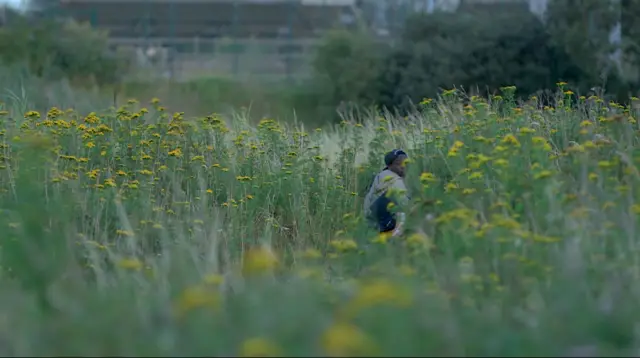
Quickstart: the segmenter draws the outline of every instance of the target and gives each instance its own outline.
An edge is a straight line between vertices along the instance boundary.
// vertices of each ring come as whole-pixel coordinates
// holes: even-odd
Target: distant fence
[[[233,39],[229,38],[207,39],[197,37],[192,39],[180,39],[110,38],[111,45],[129,49],[134,56],[136,73],[142,76],[160,76],[180,80],[186,80],[206,76],[211,76],[266,81],[278,79],[301,80],[311,75],[311,63],[318,39]]]
[[[314,45],[326,30],[337,27],[351,28],[355,25],[354,0],[332,0],[228,1],[122,0],[74,0],[61,3],[59,7],[41,13],[46,17],[70,17],[108,32],[113,45],[132,49],[136,65],[136,74],[143,76],[160,76],[178,79],[186,79],[202,76],[220,76],[237,78],[298,80],[309,76]]]
[[[145,0],[77,0],[63,2],[57,7],[41,12],[42,17],[70,17],[108,31],[113,37],[167,37],[188,38],[197,37],[215,38],[224,36],[247,38],[256,37],[263,38],[294,37],[301,38],[316,37],[328,29],[337,26],[351,26],[355,25],[354,7],[349,5],[333,6],[304,2],[297,0],[283,0],[271,2],[245,1],[232,0],[218,1],[193,0],[184,2],[173,0],[155,1]]]
[[[452,11],[463,3],[513,3],[528,4],[531,9],[548,0],[436,0],[285,0],[271,1],[241,0],[201,1],[156,0],[66,0],[56,7],[40,13],[46,17],[71,17],[108,31],[113,45],[132,48],[138,75],[144,76],[159,76],[177,79],[187,79],[203,76],[218,76],[261,80],[282,79],[298,80],[309,76],[314,49],[325,30],[338,26],[352,29],[359,17],[371,25],[377,34],[392,38],[399,32],[406,17],[413,12],[432,12],[438,9]]]

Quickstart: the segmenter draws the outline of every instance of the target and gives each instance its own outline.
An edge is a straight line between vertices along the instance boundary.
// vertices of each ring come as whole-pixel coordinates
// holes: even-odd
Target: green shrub
[[[0,58],[6,65],[25,64],[34,75],[50,79],[68,78],[86,84],[104,84],[118,82],[120,74],[124,73],[127,63],[123,57],[109,50],[106,34],[93,30],[90,26],[70,21],[39,20],[33,21],[27,17],[13,16],[13,22],[0,29]]]
[[[495,93],[500,87],[515,85],[518,91],[515,96],[525,97],[551,87],[558,81],[569,82],[573,91],[586,95],[592,93],[593,86],[600,87],[617,101],[626,101],[638,88],[634,39],[630,35],[623,44],[626,54],[622,71],[609,59],[613,49],[609,42],[609,36],[617,20],[616,8],[607,2],[592,0],[573,1],[551,0],[545,18],[539,18],[526,7],[510,4],[463,6],[454,13],[413,14],[406,22],[403,31],[393,46],[382,45],[365,34],[334,33],[326,38],[318,53],[315,65],[316,74],[315,82],[325,103],[335,105],[344,102],[354,102],[364,105],[376,104],[389,108],[408,108],[425,97],[434,97],[443,89],[457,87],[473,93]],[[634,34],[634,25],[625,25],[624,33]],[[633,1],[627,7],[632,9]]]
[[[406,106],[425,97],[434,97],[442,88],[462,87],[470,91],[493,92],[504,86],[515,85],[521,94],[531,94],[542,88],[549,88],[559,79],[570,81],[583,77],[583,71],[574,65],[563,50],[553,46],[542,22],[534,15],[527,11],[496,12],[495,8],[491,13],[477,12],[440,13],[415,16],[408,21],[400,44],[387,59],[379,78],[380,100],[385,106]]]
[[[614,49],[610,41],[610,34],[619,18],[614,2],[594,0],[555,0],[549,2],[545,18],[546,28],[554,45],[563,49],[571,58],[574,64],[582,70],[582,75],[579,82],[573,85],[592,86],[597,83],[601,83],[611,70],[610,66],[611,62],[609,57]]]
[[[313,63],[314,75],[314,85],[312,90],[319,94],[318,103],[323,106],[337,106],[341,104],[352,102],[364,104],[374,104],[378,99],[377,77],[384,59],[388,51],[388,45],[374,40],[372,37],[363,32],[352,33],[345,31],[336,30],[325,37],[318,49]]]

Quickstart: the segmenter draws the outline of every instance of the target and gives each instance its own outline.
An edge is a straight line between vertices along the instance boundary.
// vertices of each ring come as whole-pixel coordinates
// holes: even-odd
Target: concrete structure
[[[300,77],[309,73],[309,58],[317,40],[325,31],[336,26],[354,27],[358,16],[370,23],[381,36],[398,29],[406,16],[413,12],[455,11],[461,6],[483,5],[507,2],[528,5],[533,12],[541,12],[547,0],[38,0],[44,15],[69,16],[108,31],[114,44],[133,48],[139,64],[153,72],[178,78],[187,78],[207,74],[258,77]]]
[[[308,75],[311,50],[321,35],[327,30],[336,26],[350,27],[355,25],[355,11],[356,0],[35,0],[33,9],[42,16],[70,17],[82,22],[86,22],[109,33],[112,44],[131,49],[134,58],[147,77],[150,74],[179,78],[208,75],[224,75],[236,77],[260,78],[297,77]]]
[[[381,31],[400,27],[407,15],[415,11],[454,11],[460,7],[509,3],[527,5],[532,12],[543,15],[548,0],[39,0],[39,4],[46,4],[46,15],[57,14],[89,22],[95,26],[109,31],[112,36],[118,38],[148,37],[155,38],[214,38],[228,36],[238,38],[304,38],[317,37],[330,28],[336,26],[355,26],[356,12],[361,12],[365,19]]]
[[[241,38],[315,37],[335,25],[349,25],[353,23],[352,8],[355,0],[189,0],[61,0],[57,10],[58,14],[89,22],[95,26],[107,30],[113,37],[190,38],[214,38],[227,36]]]
[[[511,3],[513,4],[522,3],[526,4],[533,13],[540,15],[542,15],[546,9],[547,4],[549,0],[431,0],[434,4],[434,8],[445,10],[455,10],[463,3],[466,5],[484,5],[503,4],[507,4]]]
[[[515,7],[528,7],[529,10],[540,16],[544,14],[548,0],[366,0],[362,2],[364,9],[368,9],[369,15],[379,35],[387,35],[394,31],[398,31],[402,26],[406,17],[413,12],[421,12],[432,13],[436,11],[454,12],[462,8],[481,8],[490,7],[494,5],[512,5]]]

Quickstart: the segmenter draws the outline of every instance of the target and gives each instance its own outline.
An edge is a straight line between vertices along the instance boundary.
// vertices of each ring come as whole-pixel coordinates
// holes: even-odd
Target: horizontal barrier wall
[[[206,76],[219,76],[258,79],[275,79],[280,78],[301,79],[309,76],[313,51],[319,40],[329,29],[338,27],[354,29],[359,18],[365,21],[378,35],[394,37],[400,30],[406,16],[413,12],[431,12],[438,9],[453,11],[460,5],[460,0],[61,0],[58,5],[41,12],[44,17],[70,17],[109,32],[112,45],[127,48],[134,57],[137,71],[144,76],[159,76],[183,79]],[[541,0],[465,0],[466,4],[475,3],[516,2],[533,4],[547,1]]]

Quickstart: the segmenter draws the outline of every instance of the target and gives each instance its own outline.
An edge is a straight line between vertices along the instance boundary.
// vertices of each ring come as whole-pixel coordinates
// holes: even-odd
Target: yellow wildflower
[[[418,232],[412,234],[406,239],[406,243],[409,247],[418,248],[430,248],[432,247],[432,243],[430,239],[427,235],[423,233]]]
[[[29,111],[23,116],[27,119],[39,119],[41,116],[39,112],[35,111]]]
[[[458,186],[457,184],[453,182],[450,182],[445,185],[445,192],[449,192],[458,188]]]
[[[198,308],[210,308],[215,309],[219,307],[221,299],[218,293],[214,291],[201,286],[194,286],[188,288],[182,292],[174,306],[174,311],[178,316],[182,316],[188,312]]]
[[[493,161],[494,166],[495,165],[498,166],[502,166],[504,167],[508,165],[509,164],[507,160],[502,158],[500,158]]]
[[[245,275],[255,275],[270,271],[275,268],[278,264],[278,259],[270,249],[266,248],[261,248],[257,249],[252,249],[247,252],[244,257],[243,261],[242,270]]]
[[[420,181],[424,183],[432,182],[436,181],[434,174],[427,172],[423,172],[420,177]]]
[[[177,148],[173,150],[168,152],[168,155],[174,157],[181,157],[183,155],[182,152],[181,148]]]
[[[357,245],[356,242],[350,239],[342,239],[338,240],[331,240],[329,244],[334,247],[337,251],[343,252],[357,249]]]
[[[203,281],[207,284],[216,286],[220,285],[224,282],[224,278],[222,275],[218,274],[211,274],[204,276]]]
[[[317,250],[312,248],[308,248],[310,249],[305,250],[302,254],[303,257],[309,259],[316,259],[322,257],[322,254]]]
[[[508,134],[502,139],[502,143],[507,144],[509,144],[517,147],[520,146],[520,142],[518,140],[514,135],[510,134]]]
[[[353,299],[344,307],[343,316],[352,316],[364,309],[379,305],[389,305],[397,307],[407,307],[412,304],[413,298],[410,292],[406,289],[383,279],[379,279],[365,284],[361,286]]]
[[[539,180],[537,179],[542,179],[550,177],[552,174],[552,172],[548,170],[544,170],[534,175],[534,179]]]
[[[129,270],[140,270],[143,266],[142,262],[135,258],[124,258],[126,259],[122,259],[118,262],[118,266],[121,268]]]
[[[265,338],[261,337],[256,337],[245,340],[242,344],[241,351],[241,357],[273,357],[282,356],[282,353],[280,347],[271,341]]]
[[[351,324],[341,322],[330,326],[323,334],[321,342],[326,354],[332,357],[342,357],[361,356],[372,355],[376,350],[374,343],[368,336],[357,327]]]
[[[130,237],[134,236],[134,233],[130,231],[124,230],[116,230],[116,234],[120,236],[123,236]]]

